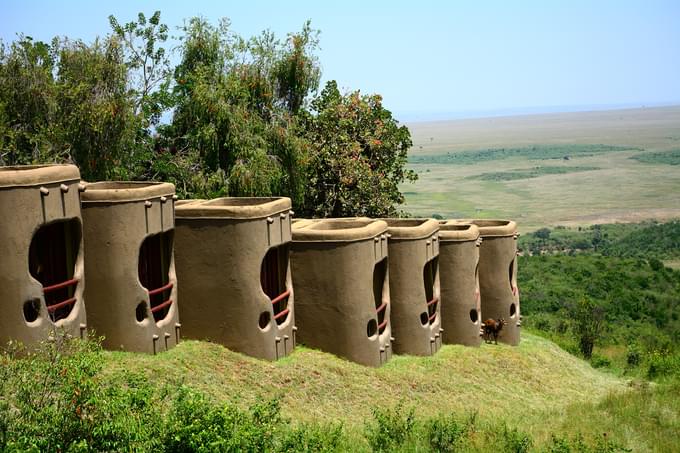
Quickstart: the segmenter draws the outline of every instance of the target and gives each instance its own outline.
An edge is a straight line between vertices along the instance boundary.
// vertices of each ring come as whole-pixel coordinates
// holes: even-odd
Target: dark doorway
[[[156,322],[163,320],[167,315],[172,304],[171,295],[173,285],[169,280],[169,271],[173,250],[174,229],[147,237],[143,242],[140,248],[138,267],[138,274],[141,284],[147,289],[150,300],[150,309]]]
[[[436,317],[439,300],[434,295],[435,284],[438,271],[438,258],[434,258],[425,264],[423,272],[423,278],[426,297],[426,301],[428,309],[428,319],[430,325],[435,321]]]
[[[287,274],[289,258],[289,244],[276,247],[270,248],[263,259],[261,266],[260,280],[262,289],[272,302],[274,318],[278,325],[283,324],[286,320],[290,311],[288,304],[290,292],[286,286]]]
[[[386,258],[376,264],[374,268],[373,279],[373,283],[374,301],[376,308],[378,327],[378,333],[382,335],[387,325],[386,313],[387,305],[387,301],[383,301],[383,295],[385,287],[387,274],[388,264],[387,258]]]
[[[76,301],[75,295],[78,282],[74,277],[75,267],[80,250],[81,234],[81,225],[79,219],[72,219],[59,221],[41,226],[34,235],[29,248],[29,273],[42,284],[47,309],[50,319],[54,322],[68,317],[71,312]]]

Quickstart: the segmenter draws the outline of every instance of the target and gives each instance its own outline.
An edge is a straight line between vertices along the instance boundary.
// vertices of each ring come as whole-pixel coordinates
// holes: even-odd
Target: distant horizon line
[[[680,100],[667,102],[647,102],[631,103],[609,104],[586,104],[566,105],[519,107],[513,107],[483,110],[470,110],[443,112],[405,112],[401,114],[393,112],[393,116],[401,123],[405,124],[410,123],[436,122],[443,121],[503,117],[533,115],[557,113],[572,113],[598,111],[636,109],[680,106]]]

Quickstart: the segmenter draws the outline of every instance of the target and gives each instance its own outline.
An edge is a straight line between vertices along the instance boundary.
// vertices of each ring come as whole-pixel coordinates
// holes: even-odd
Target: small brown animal
[[[485,342],[490,343],[492,337],[493,337],[494,343],[497,344],[497,339],[499,334],[503,327],[507,322],[502,318],[495,320],[490,318],[483,322],[483,326],[484,336]]]

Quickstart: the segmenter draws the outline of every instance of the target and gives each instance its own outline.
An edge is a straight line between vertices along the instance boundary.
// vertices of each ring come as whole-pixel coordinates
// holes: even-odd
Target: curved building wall
[[[213,200],[183,203],[176,209],[176,264],[182,302],[182,322],[184,335],[191,338],[210,340],[224,345],[230,349],[256,357],[273,360],[286,356],[293,350],[295,343],[295,321],[293,289],[289,261],[291,237],[291,201],[287,198],[221,198]]]
[[[431,355],[437,352],[441,346],[440,283],[439,260],[438,221],[431,219],[381,219],[388,224],[388,237],[391,311],[390,318],[394,340],[392,346],[396,354]]]
[[[388,248],[385,222],[361,218],[348,219],[327,219],[296,222],[293,226],[293,241],[291,257],[291,267],[296,297],[296,320],[299,340],[305,345],[338,355],[358,363],[370,366],[379,366],[391,358],[391,338]]]
[[[90,324],[97,334],[105,336],[103,344],[107,349],[143,352],[154,354],[174,347],[180,340],[180,328],[173,246],[174,234],[174,185],[166,183],[117,182],[98,182],[87,184],[82,197],[85,247],[88,252],[85,263]]]
[[[440,278],[441,285],[443,342],[447,344],[461,344],[469,346],[479,346],[481,342],[480,330],[482,321],[481,315],[480,291],[478,270],[480,245],[482,241],[479,235],[479,229],[474,225],[441,225],[439,233],[439,256]]]
[[[479,271],[482,319],[504,319],[507,323],[501,331],[498,340],[511,345],[518,345],[520,340],[520,320],[519,291],[517,285],[517,242],[518,234],[515,222],[507,220],[493,220],[456,220],[449,223],[472,223],[478,227],[483,240],[480,248]]]
[[[0,266],[0,343],[4,344],[11,340],[18,341],[29,346],[46,339],[57,329],[83,339],[86,335],[86,317],[84,301],[84,273],[82,229],[79,188],[80,178],[79,170],[74,165],[40,165],[34,166],[0,167]]]

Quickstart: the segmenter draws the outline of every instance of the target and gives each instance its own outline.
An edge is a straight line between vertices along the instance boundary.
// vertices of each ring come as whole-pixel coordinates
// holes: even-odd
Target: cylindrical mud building
[[[296,222],[293,226],[293,241],[291,259],[291,267],[296,297],[296,319],[299,341],[308,346],[320,349],[368,366],[379,366],[391,357],[391,337],[388,248],[385,222],[362,218],[346,219],[327,219]]]
[[[482,321],[490,318],[495,319],[502,319],[506,322],[499,335],[498,340],[511,345],[518,345],[520,340],[520,320],[519,291],[517,285],[517,241],[518,235],[516,222],[508,220],[455,220],[447,223],[459,224],[464,223],[471,223],[477,226],[483,240],[480,248],[479,273]]]
[[[443,342],[447,344],[461,344],[469,346],[479,346],[481,342],[481,314],[478,269],[481,240],[478,227],[474,225],[451,225],[441,224],[439,234],[439,260],[442,308],[441,313],[443,331]]]
[[[179,342],[180,329],[173,247],[174,237],[174,185],[167,183],[135,182],[97,182],[88,184],[82,198],[85,247],[87,251],[85,267],[87,281],[88,313],[90,324],[97,334],[105,337],[103,345],[108,349],[156,353],[172,348]]]
[[[388,224],[389,272],[391,310],[390,319],[394,340],[391,345],[396,354],[431,355],[438,351],[441,345],[440,286],[439,263],[439,244],[438,237],[439,223],[433,219],[381,219]]]
[[[78,167],[71,165],[38,165],[32,166],[0,167],[0,273],[0,344],[6,344],[10,339],[30,346],[46,338],[58,328],[75,337],[84,337],[86,333],[86,317],[83,293],[85,285],[83,279],[84,272],[82,230],[79,187],[80,177]]]
[[[186,337],[215,341],[233,350],[256,357],[273,360],[286,356],[294,349],[295,341],[293,291],[289,261],[291,237],[291,199],[281,198],[223,198],[178,204],[176,211],[176,231],[175,242],[177,274],[180,281],[183,332]]]

